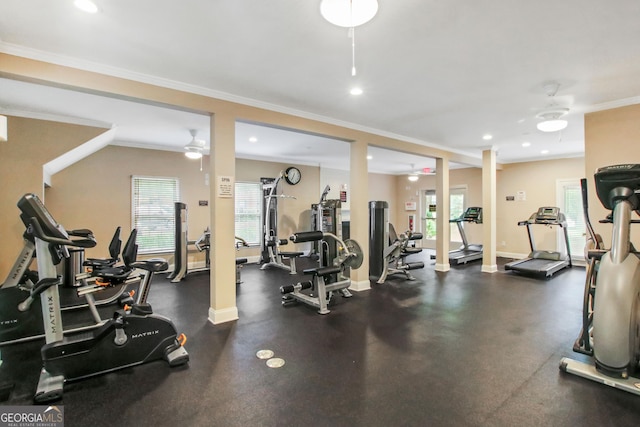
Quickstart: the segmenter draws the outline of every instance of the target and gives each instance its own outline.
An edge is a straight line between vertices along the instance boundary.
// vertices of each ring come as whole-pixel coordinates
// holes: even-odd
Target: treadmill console
[[[462,216],[462,221],[469,222],[482,223],[482,208],[480,207],[470,207],[465,210],[465,211]]]
[[[535,215],[535,222],[558,222],[560,215],[560,209],[557,207],[540,207]]]

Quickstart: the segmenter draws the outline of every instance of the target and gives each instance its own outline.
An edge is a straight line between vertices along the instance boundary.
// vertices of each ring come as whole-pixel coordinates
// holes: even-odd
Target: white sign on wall
[[[232,198],[234,195],[234,176],[217,176],[217,194],[219,198]]]

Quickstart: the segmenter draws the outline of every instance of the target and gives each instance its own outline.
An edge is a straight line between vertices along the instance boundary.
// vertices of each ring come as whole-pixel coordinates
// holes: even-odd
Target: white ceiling
[[[350,77],[351,52],[346,30],[327,23],[319,14],[319,0],[287,1],[137,0],[133,2],[95,0],[102,11],[92,16],[74,9],[72,0],[3,0],[0,4],[0,51],[153,83],[337,123],[422,144],[444,147],[478,157],[489,144],[497,147],[499,163],[583,155],[583,113],[640,102],[640,4],[637,0],[491,1],[379,0],[379,14],[370,22],[356,29],[356,52],[357,78]],[[0,109],[6,112],[36,112],[44,116],[67,116],[78,122],[116,128],[117,143],[139,146],[173,145],[178,150],[191,139],[188,129],[198,129],[198,136],[208,140],[208,118],[189,113],[0,79]],[[237,124],[237,148],[239,157],[276,159],[347,168],[348,148],[347,143],[247,124]],[[551,103],[542,87],[550,80],[562,84],[554,102],[570,108],[568,128],[561,133],[544,134],[535,129],[535,115]],[[422,158],[372,150],[371,171],[398,173],[433,165]],[[354,82],[366,91],[358,98],[347,93]],[[260,139],[256,144],[247,142],[250,134]],[[482,140],[484,133],[493,134],[493,141]],[[526,149],[521,146],[526,140],[532,144]]]

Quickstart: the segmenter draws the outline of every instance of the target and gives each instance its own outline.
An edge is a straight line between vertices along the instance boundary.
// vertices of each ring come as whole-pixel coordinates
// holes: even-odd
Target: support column
[[[437,158],[436,161],[436,252],[436,259],[435,270],[445,272],[450,270],[449,257],[450,231],[450,206],[449,183],[449,163],[448,159],[442,158]]]
[[[363,141],[355,141],[350,144],[350,193],[351,197],[350,208],[350,238],[356,241],[360,246],[364,255],[364,260],[360,268],[356,270],[352,269],[350,274],[351,282],[350,290],[361,291],[370,289],[369,270],[369,223],[368,200],[368,167],[367,156],[368,144]]]
[[[496,259],[496,202],[497,198],[496,193],[496,151],[492,148],[483,151],[483,167],[482,171],[483,201],[483,264],[481,270],[482,272],[493,273],[498,271]]]
[[[211,119],[210,140],[210,212],[211,238],[210,300],[209,319],[214,325],[239,319],[236,303],[235,260],[235,203],[235,119],[232,115],[215,113]]]

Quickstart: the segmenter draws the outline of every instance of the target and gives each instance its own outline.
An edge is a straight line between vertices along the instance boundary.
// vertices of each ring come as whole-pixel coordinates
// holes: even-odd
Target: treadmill
[[[459,218],[450,220],[450,222],[456,222],[463,244],[459,249],[450,251],[449,254],[449,263],[452,265],[466,264],[468,262],[482,259],[483,255],[483,246],[480,244],[469,244],[466,236],[463,224],[465,222],[469,223],[482,224],[482,207],[468,207]]]
[[[571,255],[570,250],[566,219],[564,214],[560,212],[559,207],[540,207],[537,212],[534,212],[528,220],[518,222],[518,226],[526,226],[531,250],[528,258],[511,262],[505,265],[505,270],[512,270],[519,273],[544,277],[548,279],[555,273],[567,267],[572,267]],[[564,233],[564,238],[567,255],[563,257],[561,252],[554,251],[536,250],[531,228],[531,224],[537,224],[551,226],[558,226],[562,228]]]

